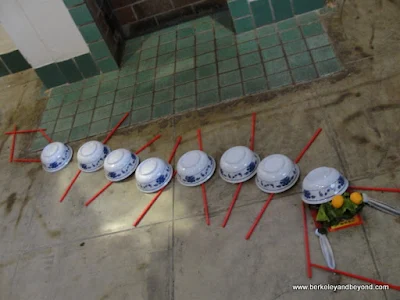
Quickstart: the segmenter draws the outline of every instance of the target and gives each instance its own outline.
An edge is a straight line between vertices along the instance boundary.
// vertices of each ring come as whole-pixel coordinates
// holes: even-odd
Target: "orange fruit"
[[[335,208],[339,208],[343,206],[344,201],[344,197],[341,195],[337,195],[333,197],[331,201],[331,205]]]
[[[358,205],[362,203],[363,199],[362,200],[362,196],[361,194],[357,192],[354,192],[350,194],[350,199],[353,203]]]

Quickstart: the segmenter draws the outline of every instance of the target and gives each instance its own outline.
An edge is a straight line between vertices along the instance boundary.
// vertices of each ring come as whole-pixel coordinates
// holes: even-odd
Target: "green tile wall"
[[[11,52],[3,54],[0,55],[0,77],[15,73],[17,73],[31,68],[30,64],[28,63],[18,50],[16,50]]]

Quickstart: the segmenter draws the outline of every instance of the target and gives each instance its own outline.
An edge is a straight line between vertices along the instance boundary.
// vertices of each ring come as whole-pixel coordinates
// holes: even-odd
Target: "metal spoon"
[[[388,205],[377,200],[373,199],[369,197],[365,194],[363,193],[362,195],[364,203],[365,203],[371,207],[381,211],[385,213],[390,214],[396,216],[400,216],[400,210],[399,210]]]
[[[327,231],[323,228],[315,230],[315,234],[319,237],[319,240],[322,252],[325,260],[329,268],[334,269],[335,269],[335,261],[331,245],[326,235]]]

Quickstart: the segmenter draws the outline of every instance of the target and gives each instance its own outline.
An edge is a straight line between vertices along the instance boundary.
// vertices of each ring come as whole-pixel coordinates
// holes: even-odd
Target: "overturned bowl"
[[[298,179],[300,174],[300,170],[298,166],[293,163],[291,159],[284,155],[280,154],[274,154],[268,156],[261,161],[257,169],[256,184],[261,191],[268,193],[280,193],[285,191],[289,189],[296,183]]]
[[[140,163],[135,174],[137,188],[144,193],[153,193],[158,191],[164,187],[169,183],[172,178],[173,173],[172,166],[167,163],[163,160],[159,158],[149,158]]]
[[[97,141],[89,141],[82,145],[79,149],[77,155],[78,167],[81,171],[89,173],[94,172],[102,168],[105,160],[107,156],[111,151],[109,147]]]
[[[260,161],[259,156],[248,148],[243,146],[236,146],[227,150],[222,156],[220,160],[220,164],[219,173],[221,178],[225,181],[229,183],[239,183],[244,182],[252,178],[256,174],[256,170]]]
[[[333,168],[327,167],[320,167],[313,170],[304,178],[302,186],[302,199],[305,203],[310,204],[322,204],[330,201],[333,196],[342,194],[348,189],[349,183],[347,179],[337,170]]]
[[[121,181],[127,178],[134,173],[139,163],[139,157],[135,154],[126,149],[121,148],[113,151],[106,157],[104,164],[105,176],[110,181],[116,182]]]
[[[214,173],[216,168],[216,164],[215,160],[204,152],[199,150],[194,150],[186,153],[179,158],[177,165],[177,176],[178,182],[185,186],[190,187],[198,186],[204,183],[211,178]]]
[[[73,151],[71,147],[67,145],[60,142],[54,142],[49,144],[42,150],[41,155],[41,159],[42,165],[44,170],[51,173],[56,172],[66,167],[71,160],[73,155]]]

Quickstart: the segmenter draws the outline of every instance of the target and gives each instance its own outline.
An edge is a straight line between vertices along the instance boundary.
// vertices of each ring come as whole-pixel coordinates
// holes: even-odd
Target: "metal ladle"
[[[390,214],[396,216],[400,216],[400,210],[399,210],[388,205],[377,200],[371,198],[365,194],[363,192],[362,196],[364,203],[365,203],[369,206],[376,209],[388,214]]]
[[[315,229],[315,233],[319,238],[319,240],[322,252],[325,260],[329,268],[334,269],[335,269],[335,261],[333,253],[332,248],[326,234],[327,230],[325,228]]]

